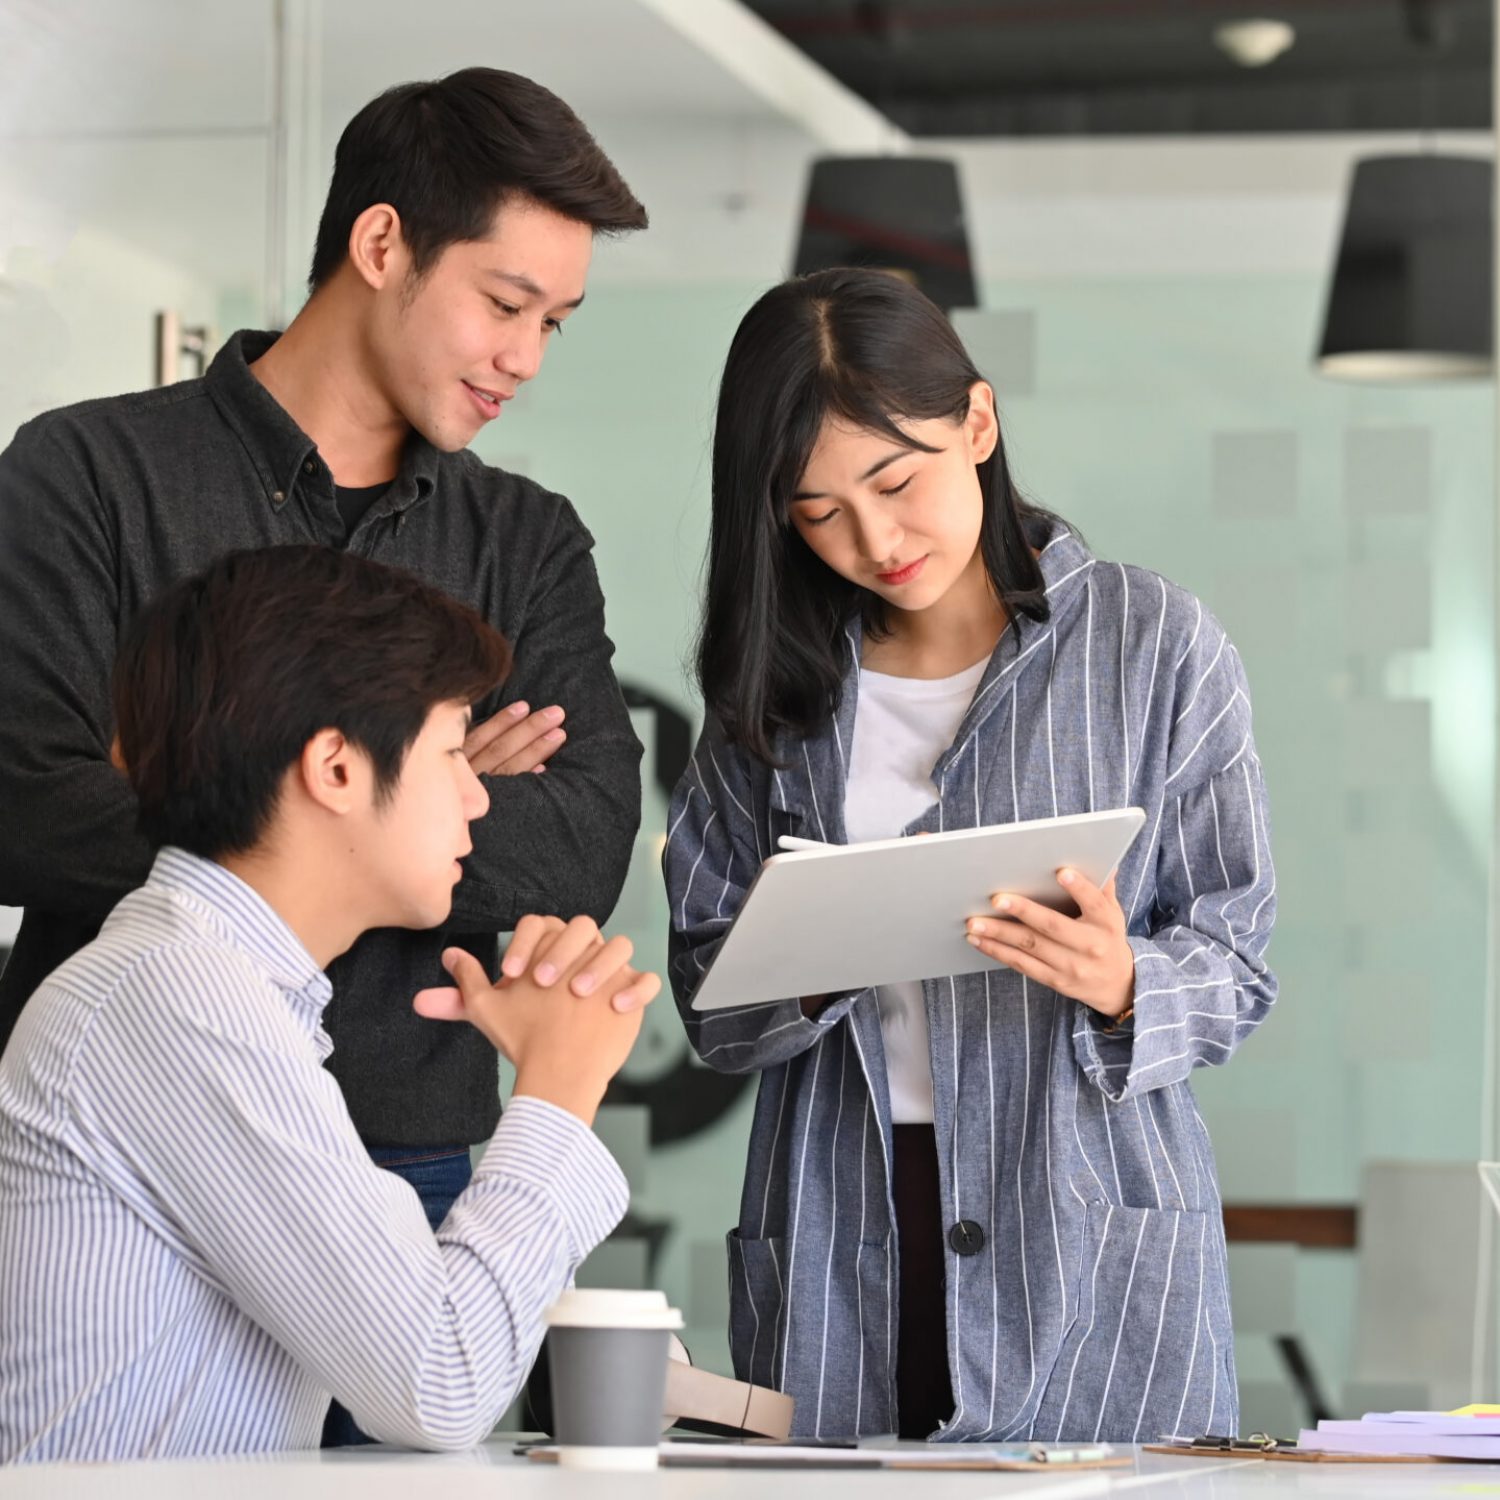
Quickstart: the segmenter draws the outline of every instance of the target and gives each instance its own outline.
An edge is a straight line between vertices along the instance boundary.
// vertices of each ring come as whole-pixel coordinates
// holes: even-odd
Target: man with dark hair
[[[322,970],[371,927],[431,927],[445,920],[488,795],[464,751],[470,702],[494,690],[510,664],[506,640],[473,611],[402,572],[318,545],[233,553],[160,595],[132,624],[115,666],[116,755],[137,797],[141,830],[159,850],[144,886],[121,900],[96,938],[45,980],[27,1004],[0,1063],[0,1462],[217,1454],[316,1446],[331,1393],[377,1438],[424,1448],[475,1444],[503,1414],[537,1353],[544,1310],[625,1209],[624,1176],[589,1128],[608,1080],[626,1058],[659,980],[631,969],[628,939],[603,940],[591,918],[521,917],[498,984],[461,948],[442,955],[457,987],[417,996],[423,1016],[469,1020],[477,1045],[503,1051],[517,1067],[516,1090],[477,1171],[434,1237],[415,1191],[372,1163],[322,1062],[331,1044],[321,1022],[331,987]]]
[[[108,671],[121,631],[155,592],[232,548],[314,542],[402,566],[472,607],[516,644],[508,701],[486,693],[464,748],[493,805],[473,826],[473,847],[444,932],[373,931],[330,966],[332,1065],[360,1134],[380,1161],[419,1183],[436,1222],[468,1177],[468,1146],[489,1137],[499,1114],[494,1050],[468,1029],[424,1027],[408,1000],[436,976],[444,943],[458,943],[487,963],[524,911],[605,918],[618,898],[639,821],[639,749],[615,679],[589,534],[565,499],[484,464],[463,449],[539,368],[547,344],[582,301],[594,235],[643,228],[646,213],[575,114],[545,88],[512,74],[477,68],[384,93],[355,116],[340,141],[307,304],[283,334],[236,333],[201,380],[50,412],[25,425],[0,458],[0,900],[27,910],[0,988],[0,1046],[38,982],[97,932],[104,915],[151,867],[130,791],[109,765]]]

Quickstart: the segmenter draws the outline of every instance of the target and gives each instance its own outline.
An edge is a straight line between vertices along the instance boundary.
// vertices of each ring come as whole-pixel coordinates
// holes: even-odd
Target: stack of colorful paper
[[[1315,1430],[1303,1430],[1299,1437],[1298,1448],[1350,1454],[1430,1457],[1500,1462],[1500,1407],[1474,1406],[1451,1412],[1404,1411],[1368,1414],[1360,1420],[1323,1420]]]

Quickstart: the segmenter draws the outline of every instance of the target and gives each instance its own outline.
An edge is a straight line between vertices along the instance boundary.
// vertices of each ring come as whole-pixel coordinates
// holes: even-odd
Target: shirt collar
[[[331,995],[331,983],[283,918],[255,890],[223,866],[179,848],[169,847],[159,850],[147,881],[147,888],[162,891],[191,906],[226,944],[248,957],[274,986],[284,992],[324,1053],[332,1049],[321,1026],[322,1013]]]
[[[266,352],[279,336],[273,332],[242,330],[233,334],[212,361],[205,379],[206,388],[224,420],[236,432],[259,473],[270,505],[279,510],[290,499],[307,464],[321,464],[316,445],[250,370],[249,365]],[[432,444],[413,430],[406,443],[398,476],[388,492],[392,511],[401,511],[429,497],[436,485],[440,454]]]
[[[1039,519],[1029,529],[1031,544],[1039,549],[1039,561],[1050,610],[1049,623],[1054,623],[1081,599],[1095,560],[1080,536],[1064,523],[1054,519]]]

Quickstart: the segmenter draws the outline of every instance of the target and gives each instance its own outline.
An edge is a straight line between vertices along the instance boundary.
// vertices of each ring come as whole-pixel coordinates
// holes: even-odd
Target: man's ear
[[[338,816],[346,815],[359,805],[362,781],[369,779],[364,755],[347,741],[338,729],[328,728],[318,732],[304,746],[296,771],[301,789],[310,800]]]
[[[399,214],[391,205],[382,203],[369,206],[357,217],[351,229],[348,247],[349,258],[357,274],[374,290],[403,284],[409,269],[410,256],[403,236]]]
[[[971,387],[969,395],[969,409],[964,424],[972,460],[976,465],[985,462],[993,455],[999,440],[999,426],[993,389],[987,382],[979,381]]]

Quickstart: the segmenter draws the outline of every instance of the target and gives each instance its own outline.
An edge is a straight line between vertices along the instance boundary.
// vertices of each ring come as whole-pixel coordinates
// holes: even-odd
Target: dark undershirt
[[[388,481],[376,485],[363,487],[349,487],[337,486],[335,490],[336,503],[345,527],[346,538],[351,536],[360,521],[373,504],[386,493],[390,485]]]

